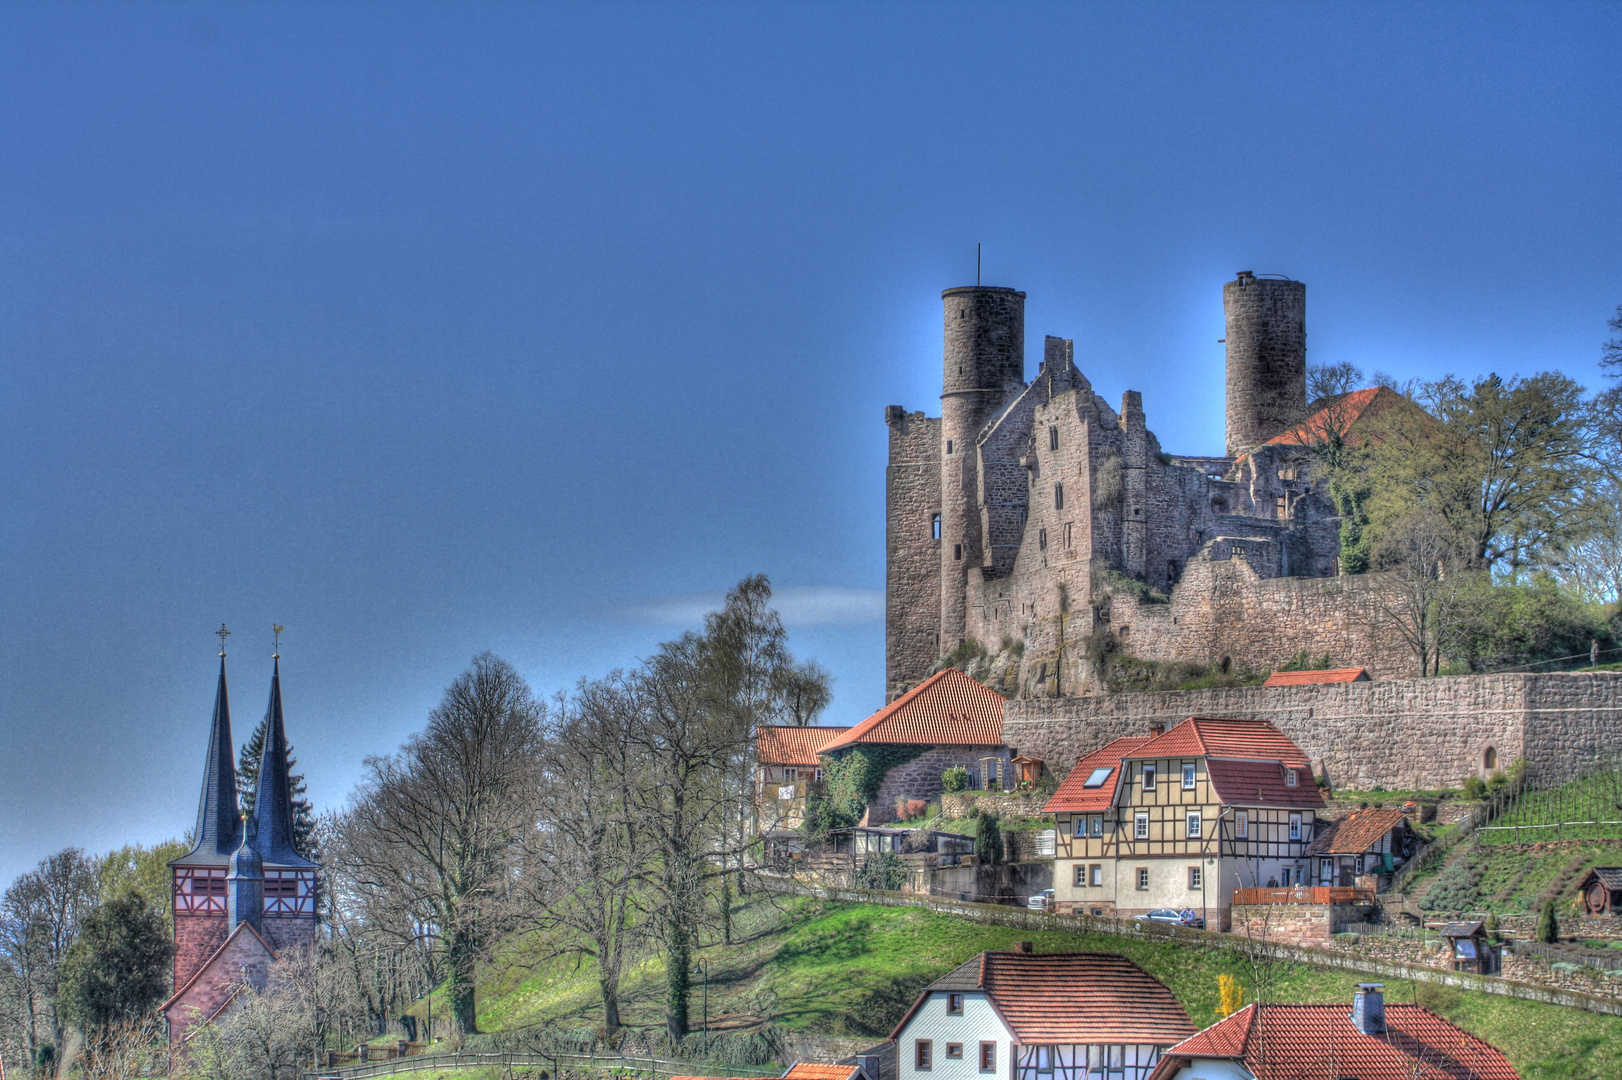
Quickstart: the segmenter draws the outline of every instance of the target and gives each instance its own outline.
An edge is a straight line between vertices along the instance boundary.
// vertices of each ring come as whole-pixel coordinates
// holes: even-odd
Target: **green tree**
[[[95,907],[84,920],[78,939],[67,951],[62,967],[60,992],[63,1017],[89,1034],[103,1031],[116,1022],[138,1020],[150,1012],[165,996],[173,951],[160,912],[149,905],[139,891],[127,890]]]
[[[1552,897],[1545,900],[1540,911],[1536,931],[1536,939],[1540,942],[1550,944],[1558,943],[1560,930],[1555,908],[1555,901]]]
[[[317,852],[315,818],[313,808],[307,797],[307,786],[304,776],[296,771],[297,760],[293,754],[293,746],[288,744],[286,758],[293,815],[293,840],[296,853],[315,861]],[[269,718],[268,714],[255,729],[250,739],[241,752],[237,769],[237,782],[239,802],[243,814],[252,814]]]
[[[974,848],[977,861],[983,865],[995,865],[1004,862],[1005,850],[999,820],[995,814],[976,806],[974,816],[978,822]]]
[[[166,926],[170,925],[172,896],[170,863],[187,853],[191,847],[180,840],[168,840],[150,847],[139,844],[128,845],[91,860],[96,880],[96,895],[99,902],[105,902],[127,891],[134,890],[149,898],[164,917]]]

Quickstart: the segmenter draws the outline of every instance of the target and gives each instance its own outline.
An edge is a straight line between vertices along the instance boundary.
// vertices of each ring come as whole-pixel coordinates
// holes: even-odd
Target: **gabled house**
[[[894,807],[899,799],[933,800],[945,790],[940,776],[946,769],[961,765],[969,771],[971,788],[1012,785],[1015,771],[1009,764],[1017,754],[1003,743],[1002,732],[1005,698],[961,671],[949,668],[932,676],[820,749],[819,756],[826,760],[872,748],[904,748],[911,756],[889,769],[869,807],[865,824],[876,825],[895,820]]]
[[[1035,954],[1027,942],[1010,952],[985,951],[927,986],[890,1035],[897,1048],[898,1080],[964,1080],[999,1077],[1009,1080],[1147,1080],[1164,1050],[1194,1033],[1193,1023],[1168,989],[1125,956],[1085,953]]]
[[[1401,810],[1372,808],[1354,812],[1341,819],[1323,825],[1307,849],[1310,880],[1321,886],[1352,886],[1366,874],[1379,876],[1391,874],[1413,856],[1420,842]]]
[[[1209,925],[1227,927],[1234,888],[1299,884],[1307,881],[1307,853],[1324,803],[1304,753],[1272,724],[1262,721],[1194,717],[1151,735],[1118,739],[1079,760],[1044,809],[1056,818],[1055,909],[1126,918],[1158,909],[1191,910]]]
[[[1389,1080],[1519,1080],[1519,1075],[1500,1051],[1419,1005],[1384,1003],[1380,984],[1361,984],[1348,1011],[1346,1005],[1251,1004],[1166,1051],[1150,1080]]]
[[[759,726],[755,738],[757,831],[765,833],[799,827],[803,820],[806,795],[811,784],[821,780],[822,767],[819,754],[823,747],[850,731],[849,727],[817,726]]]

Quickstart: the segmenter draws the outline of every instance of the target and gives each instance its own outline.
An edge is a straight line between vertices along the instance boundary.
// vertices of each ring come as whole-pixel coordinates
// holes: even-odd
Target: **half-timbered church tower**
[[[279,654],[275,655],[263,748],[251,816],[240,813],[224,650],[222,645],[217,689],[192,850],[171,864],[175,944],[174,995],[161,1007],[169,1023],[171,1045],[183,1041],[192,1027],[224,1014],[244,983],[262,990],[278,952],[314,941],[317,924],[316,904],[318,865],[295,851],[291,784],[279,673]]]

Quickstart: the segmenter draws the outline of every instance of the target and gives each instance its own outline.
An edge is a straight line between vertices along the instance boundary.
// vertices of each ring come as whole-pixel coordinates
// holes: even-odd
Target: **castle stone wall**
[[[940,541],[934,537],[933,517],[940,512],[940,420],[892,406],[884,411],[889,432],[889,464],[886,477],[886,630],[887,700],[892,700],[927,673],[939,653],[938,640],[941,587]]]
[[[1258,279],[1246,271],[1224,285],[1223,296],[1226,319],[1227,453],[1233,458],[1306,418],[1305,352],[1305,285],[1299,281]]]

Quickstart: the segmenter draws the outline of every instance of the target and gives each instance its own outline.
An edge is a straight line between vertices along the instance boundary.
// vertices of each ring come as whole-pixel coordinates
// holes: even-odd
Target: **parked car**
[[[1053,911],[1055,896],[1055,890],[1050,888],[1029,897],[1027,903],[1027,907],[1032,910],[1043,911]]]
[[[1152,921],[1175,925],[1179,925],[1204,929],[1204,920],[1190,911],[1182,911],[1164,909],[1154,909],[1144,914],[1133,916],[1136,921]]]

